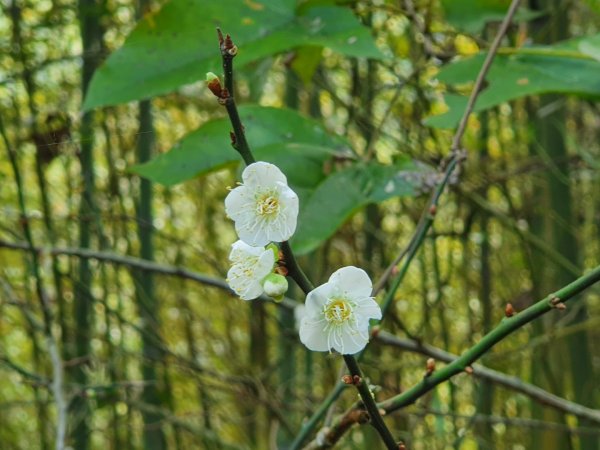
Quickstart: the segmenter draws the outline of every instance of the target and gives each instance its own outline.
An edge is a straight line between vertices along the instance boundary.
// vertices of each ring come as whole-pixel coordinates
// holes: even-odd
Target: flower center
[[[258,200],[257,205],[257,213],[262,216],[271,216],[279,212],[279,202],[277,198],[270,195],[264,195]]]
[[[331,323],[332,322],[335,324],[340,324],[346,321],[351,317],[352,313],[352,309],[351,305],[347,302],[343,300],[339,299],[331,299],[324,309],[324,314],[327,321]]]

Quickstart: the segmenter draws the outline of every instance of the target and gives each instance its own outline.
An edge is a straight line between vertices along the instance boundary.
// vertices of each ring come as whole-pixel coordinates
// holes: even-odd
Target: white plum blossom
[[[286,178],[279,168],[272,164],[264,162],[256,162],[246,167],[242,174],[243,183],[232,190],[225,199],[225,209],[228,216],[234,220],[236,232],[241,240],[252,246],[263,246],[271,242],[282,242],[288,240],[295,232],[299,207],[299,202],[296,193],[288,187]]]
[[[232,249],[229,256],[232,266],[228,272],[227,277],[227,282],[229,285],[242,300],[251,300],[256,298],[263,294],[264,290],[262,284],[263,280],[271,273],[275,264],[275,255],[272,249],[261,247],[253,247],[240,240],[232,244]]]
[[[332,274],[328,282],[311,291],[307,296],[299,333],[301,342],[309,349],[315,351],[329,351],[334,350],[342,354],[355,354],[364,348],[369,340],[369,319],[381,319],[382,315],[380,307],[371,295],[372,291],[372,282],[365,271],[353,266],[341,268]]]

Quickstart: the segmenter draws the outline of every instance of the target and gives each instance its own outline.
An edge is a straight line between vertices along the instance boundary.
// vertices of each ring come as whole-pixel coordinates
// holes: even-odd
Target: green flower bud
[[[287,292],[288,288],[288,283],[287,279],[283,276],[279,274],[275,273],[271,273],[263,280],[262,284],[265,294],[273,298],[277,301],[281,301],[283,299],[283,295]]]

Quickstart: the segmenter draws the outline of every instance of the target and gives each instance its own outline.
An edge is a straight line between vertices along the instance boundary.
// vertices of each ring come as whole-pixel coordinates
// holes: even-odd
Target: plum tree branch
[[[441,383],[460,373],[474,371],[471,365],[496,344],[511,334],[542,315],[554,309],[564,309],[564,303],[594,284],[600,281],[600,265],[586,274],[559,290],[549,295],[523,311],[511,317],[506,317],[491,331],[487,334],[475,345],[442,369],[436,370],[416,385],[400,394],[378,404],[378,407],[388,414],[414,403],[425,394]],[[337,418],[324,436],[320,438],[321,444],[315,445],[311,444],[310,448],[330,448],[338,441],[349,428],[348,419],[360,405],[356,405],[343,415]],[[580,408],[573,408],[571,413],[575,414],[575,410],[597,423],[600,412],[592,410],[584,411]],[[343,433],[339,428],[343,426]]]
[[[592,409],[560,397],[536,386],[526,382],[517,377],[506,374],[489,368],[479,364],[474,364],[472,367],[474,376],[494,382],[494,383],[516,392],[521,393],[544,405],[550,406],[556,409],[591,421],[600,424],[600,411]],[[380,331],[374,338],[382,344],[393,346],[408,351],[421,354],[446,363],[451,363],[460,357],[436,347],[418,342],[414,340],[405,339],[397,337],[385,331]]]
[[[554,309],[560,309],[564,303],[587,288],[600,281],[600,265],[556,292],[549,295],[523,311],[511,317],[505,317],[498,326],[483,337],[480,341],[443,369],[437,371],[412,388],[381,403],[380,406],[388,412],[392,412],[405,406],[411,404],[424,394],[442,382],[447,380],[453,376],[464,371],[474,362],[504,338],[540,316]]]
[[[225,37],[221,30],[217,27],[221,55],[223,64],[225,89],[218,92],[219,101],[225,105],[233,130],[232,145],[240,154],[247,165],[252,164],[255,160],[245,136],[244,128],[240,118],[234,98],[233,67],[233,60],[237,53],[237,48],[228,33]],[[367,386],[359,383],[356,388],[369,412],[371,422],[389,449],[393,450],[398,447],[380,415],[373,398]],[[289,242],[280,243],[280,248],[284,256],[286,266],[288,270],[288,275],[295,281],[306,295],[313,290],[314,286],[302,270],[295,257]],[[350,372],[362,377],[357,360],[351,355],[344,355],[345,362]]]
[[[221,93],[218,100],[225,106],[233,129],[232,141],[232,145],[240,154],[246,165],[250,165],[256,161],[245,136],[245,130],[240,118],[234,96],[233,60],[237,53],[237,47],[228,34],[224,36],[220,28],[217,28],[220,50],[222,57],[222,63],[224,71],[224,80],[225,88]],[[288,270],[288,274],[306,294],[315,288],[300,267],[288,242],[282,242],[280,246]]]

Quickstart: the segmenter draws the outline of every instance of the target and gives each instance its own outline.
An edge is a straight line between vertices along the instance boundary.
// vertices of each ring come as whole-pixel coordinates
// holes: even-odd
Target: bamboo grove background
[[[0,430],[0,449],[53,449],[57,427],[64,426],[69,446],[77,450],[98,449],[285,448],[340,376],[338,357],[308,352],[298,341],[293,310],[270,303],[249,306],[222,289],[234,227],[224,216],[222,201],[237,175],[235,166],[168,188],[137,177],[128,168],[170,148],[181,136],[224,111],[200,82],[165,96],[81,113],[82,99],[95,69],[124,39],[141,16],[160,7],[160,2],[117,0],[3,0],[0,21]],[[382,329],[405,340],[416,340],[458,354],[473,344],[504,316],[506,302],[521,310],[600,262],[600,110],[593,98],[547,95],[506,102],[471,119],[464,143],[469,157],[442,200],[434,226],[412,264]],[[287,107],[321,120],[330,131],[348,137],[356,152],[384,162],[400,154],[435,168],[448,151],[451,132],[425,126],[422,120],[440,109],[443,86],[434,79],[439,66],[458,54],[469,54],[487,46],[494,22],[478,33],[463,33],[447,21],[437,0],[352,2],[349,6],[373,34],[377,43],[396,57],[382,62],[341,56],[326,50],[312,78],[304,81],[290,63],[292,54],[270,56],[239,69],[239,102]],[[458,376],[387,420],[411,449],[599,449],[600,430],[593,424],[541,404],[498,384],[465,375]],[[599,407],[600,290],[589,289],[565,311],[543,317],[496,346],[480,363],[593,409]],[[362,266],[376,279],[410,239],[436,177],[432,170],[414,180],[420,194],[362,208],[325,245],[300,260],[315,283],[323,283],[338,266]],[[510,41],[548,43],[599,32],[600,6],[597,1],[530,1],[530,9],[551,12],[510,28]],[[421,380],[427,357],[376,341],[362,363],[382,400]],[[361,426],[344,438],[340,448],[377,448],[377,435]],[[349,390],[336,404],[330,415],[343,412],[357,397]],[[64,369],[63,398],[55,397],[56,364]]]

